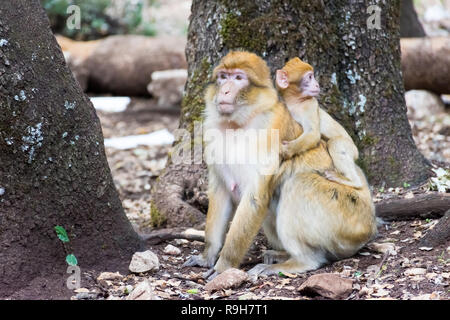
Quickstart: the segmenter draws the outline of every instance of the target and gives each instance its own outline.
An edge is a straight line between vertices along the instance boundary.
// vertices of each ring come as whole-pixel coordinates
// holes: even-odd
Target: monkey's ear
[[[288,75],[286,71],[284,70],[277,70],[276,73],[276,82],[277,86],[281,88],[281,89],[285,89],[289,86]]]

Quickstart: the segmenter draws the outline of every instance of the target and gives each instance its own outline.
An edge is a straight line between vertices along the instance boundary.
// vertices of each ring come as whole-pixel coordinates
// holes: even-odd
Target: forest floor
[[[333,263],[317,270],[298,275],[283,274],[244,281],[238,288],[209,292],[204,289],[205,282],[201,274],[207,270],[203,268],[181,266],[190,255],[197,254],[203,250],[203,242],[180,239],[162,242],[156,245],[148,245],[148,249],[152,251],[158,256],[160,265],[158,271],[140,274],[123,274],[110,280],[97,280],[98,274],[91,274],[88,281],[82,283],[83,287],[73,294],[72,299],[126,299],[137,284],[149,278],[153,299],[241,299],[325,299],[320,296],[315,296],[305,291],[299,292],[300,285],[313,274],[331,273],[353,281],[352,291],[345,299],[450,299],[450,243],[431,248],[421,246],[420,239],[437,223],[437,219],[416,220],[385,223],[379,226],[379,234],[375,240],[362,249],[353,257]],[[140,146],[134,149],[126,150],[106,149],[109,164],[126,213],[136,230],[141,233],[146,233],[152,230],[150,220],[150,190],[157,177],[165,167],[169,146],[148,147]],[[105,138],[147,133],[166,128],[172,132],[178,127],[178,114],[151,111],[155,104],[153,100],[135,99],[125,112],[111,113],[98,112],[102,125]],[[429,158],[442,161],[447,155],[443,154],[441,133],[443,128],[435,123],[448,123],[449,113],[428,120],[412,121],[414,136],[422,152]],[[256,264],[262,262],[262,251],[268,247],[263,235],[259,234],[242,265],[242,270],[247,270]],[[373,190],[375,201],[393,196],[408,197],[412,192],[399,187],[398,189]],[[167,254],[164,249],[170,244],[181,250],[179,254]],[[414,193],[424,193],[429,188],[425,185],[415,189]],[[448,167],[448,162],[433,162],[440,166]]]

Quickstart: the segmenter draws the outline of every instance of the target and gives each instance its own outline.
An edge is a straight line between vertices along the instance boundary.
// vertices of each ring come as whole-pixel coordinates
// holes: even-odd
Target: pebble
[[[177,255],[181,254],[181,250],[178,248],[174,246],[169,244],[170,245],[167,245],[164,249],[164,253],[170,255]]]
[[[159,270],[159,260],[156,254],[155,254],[150,250],[148,250],[144,252],[136,252],[133,256],[129,266],[129,270],[134,273],[139,273],[151,271],[155,270]]]

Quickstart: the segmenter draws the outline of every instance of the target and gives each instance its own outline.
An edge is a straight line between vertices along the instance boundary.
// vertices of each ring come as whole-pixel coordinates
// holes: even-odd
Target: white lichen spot
[[[65,132],[62,134],[62,138],[66,138],[68,134],[69,133]]]
[[[345,19],[347,23],[350,19],[351,17],[351,12],[349,11],[347,13],[346,11]]]
[[[358,131],[358,136],[360,139],[361,140],[363,139],[366,134],[366,132],[363,128],[363,130]]]
[[[359,109],[360,113],[364,113],[366,101],[367,101],[366,97],[364,95],[360,94],[359,96],[359,100],[357,104],[359,107]]]
[[[67,110],[71,110],[75,109],[76,105],[76,102],[75,101],[70,103],[67,101],[65,101],[64,106]]]
[[[333,73],[331,76],[331,82],[332,84],[337,86],[337,77],[336,73]]]
[[[3,196],[5,193],[5,189],[2,187],[0,187],[0,196]]]
[[[354,115],[356,112],[356,105],[352,102],[351,101],[350,106],[348,109],[349,115]]]
[[[80,135],[77,135],[73,138],[76,138],[74,139],[78,141],[80,137],[78,136]]]
[[[13,137],[9,138],[5,138],[5,143],[6,141],[7,145],[12,145],[14,143],[13,138]]]
[[[0,47],[6,46],[8,44],[8,40],[4,39],[0,39]]]
[[[36,53],[32,53],[31,59],[33,60],[31,61],[36,61],[37,59],[37,54]]]
[[[348,70],[346,73],[347,77],[350,81],[351,84],[355,84],[357,80],[360,80],[361,79],[360,75],[356,72],[355,71],[354,75],[352,70]]]
[[[29,156],[28,163],[31,163],[34,158],[35,152],[35,148],[41,147],[42,145],[43,138],[41,129],[42,127],[42,123],[38,123],[35,127],[27,126],[26,131],[27,135],[22,137],[22,141],[25,143],[21,146],[22,151],[25,152],[29,150]]]

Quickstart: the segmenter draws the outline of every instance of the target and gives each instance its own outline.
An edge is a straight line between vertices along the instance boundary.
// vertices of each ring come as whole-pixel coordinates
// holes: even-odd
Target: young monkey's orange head
[[[300,94],[305,97],[305,96],[314,97],[318,95],[320,91],[320,87],[314,76],[314,68],[309,64],[303,61],[300,58],[296,57],[287,62],[281,70],[277,70],[276,77],[276,82],[277,88],[284,97],[287,94]]]

